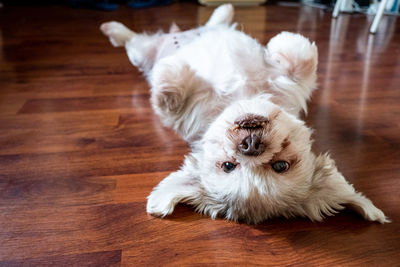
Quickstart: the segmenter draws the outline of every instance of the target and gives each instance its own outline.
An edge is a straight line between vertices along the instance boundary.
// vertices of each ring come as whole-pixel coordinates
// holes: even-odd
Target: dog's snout
[[[266,147],[264,143],[262,143],[261,137],[257,134],[255,133],[251,133],[251,134],[244,138],[238,146],[238,150],[243,154],[249,156],[256,156],[260,155],[265,151]]]
[[[235,124],[237,128],[251,130],[260,129],[264,128],[267,124],[268,123],[268,119],[262,116],[253,114],[245,114],[236,119]]]

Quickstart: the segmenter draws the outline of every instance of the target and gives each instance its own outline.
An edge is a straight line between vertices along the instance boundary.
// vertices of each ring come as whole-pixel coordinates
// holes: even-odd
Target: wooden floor
[[[313,223],[306,219],[275,219],[256,226],[211,219],[195,213],[189,206],[179,206],[172,216],[165,219],[154,218],[145,213],[146,197],[155,185],[170,172],[178,169],[188,151],[187,145],[170,130],[162,127],[149,106],[149,89],[143,78],[130,64],[122,49],[113,48],[98,29],[101,22],[118,19],[137,31],[167,29],[173,20],[186,29],[204,22],[213,9],[189,3],[140,10],[120,8],[118,12],[104,12],[88,10],[76,10],[65,7],[4,7],[0,12],[0,266],[80,266],[209,265],[289,265],[312,266],[350,265],[355,266],[400,266],[400,21],[386,15],[375,37],[368,36],[368,27],[373,18],[360,14],[343,15],[336,21],[331,20],[331,14],[315,8],[273,6],[237,8],[236,19],[242,29],[264,43],[282,30],[300,32],[316,42],[319,48],[319,89],[312,98],[307,123],[316,130],[314,150],[318,152],[329,151],[344,175],[392,219],[393,223],[383,225],[367,222],[353,212],[345,211],[320,223]]]

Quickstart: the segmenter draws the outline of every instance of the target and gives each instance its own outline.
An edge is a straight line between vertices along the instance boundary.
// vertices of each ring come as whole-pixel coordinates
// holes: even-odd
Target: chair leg
[[[375,34],[377,30],[378,26],[383,14],[385,8],[387,4],[388,0],[381,0],[381,3],[379,5],[378,10],[374,18],[373,22],[371,26],[370,31],[371,34]]]
[[[342,3],[345,0],[337,0],[335,5],[334,7],[333,14],[333,18],[337,18],[339,14]]]

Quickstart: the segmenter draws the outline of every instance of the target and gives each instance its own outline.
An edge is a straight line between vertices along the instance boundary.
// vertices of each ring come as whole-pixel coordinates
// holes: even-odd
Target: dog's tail
[[[225,25],[229,25],[232,23],[234,15],[234,9],[232,5],[233,4],[225,4],[220,6],[214,10],[211,16],[205,25],[206,26],[210,26]]]

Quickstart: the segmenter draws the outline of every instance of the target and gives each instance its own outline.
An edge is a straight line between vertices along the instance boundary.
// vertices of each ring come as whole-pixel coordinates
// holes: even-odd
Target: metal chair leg
[[[374,18],[373,22],[371,26],[370,31],[371,34],[375,34],[376,32],[381,19],[385,8],[387,4],[388,0],[381,0],[381,3],[379,5],[378,10]]]
[[[342,3],[345,0],[337,0],[335,5],[334,7],[333,14],[333,18],[337,18],[339,14]]]

